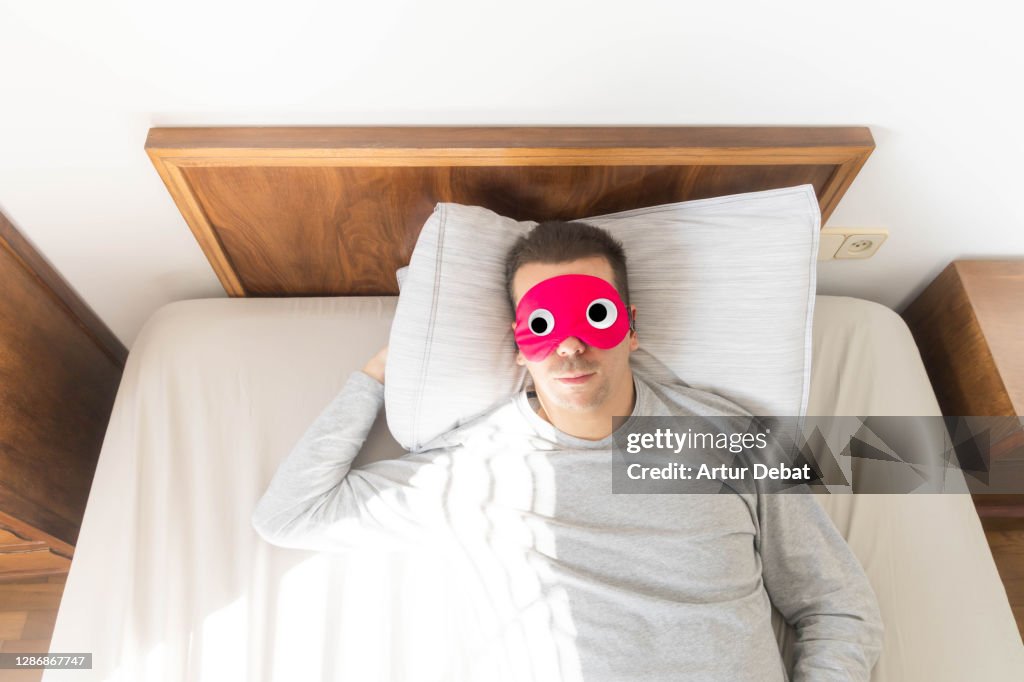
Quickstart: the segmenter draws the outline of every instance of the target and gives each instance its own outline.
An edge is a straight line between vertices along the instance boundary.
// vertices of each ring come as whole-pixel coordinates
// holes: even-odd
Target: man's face
[[[617,345],[606,350],[591,346],[573,335],[565,339],[545,358],[532,362],[518,351],[516,363],[527,368],[533,379],[535,387],[545,404],[558,406],[563,409],[582,411],[598,409],[612,397],[633,389],[628,355],[639,347],[636,332],[631,332]],[[596,256],[562,263],[528,263],[519,268],[513,279],[513,292],[516,307],[527,290],[540,282],[559,275],[578,274],[597,276],[614,285],[614,275],[610,264],[604,257]],[[635,316],[635,306],[629,306],[631,314]]]

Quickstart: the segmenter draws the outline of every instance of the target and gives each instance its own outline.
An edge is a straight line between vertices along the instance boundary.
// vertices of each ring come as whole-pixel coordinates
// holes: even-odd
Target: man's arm
[[[869,680],[871,671],[881,652],[883,627],[877,599],[859,562],[820,504],[810,494],[763,494],[758,495],[759,547],[763,568],[763,579],[770,598],[780,612],[795,628],[793,681]]]
[[[404,546],[427,539],[427,521],[435,517],[424,491],[424,483],[436,479],[423,470],[424,457],[377,461],[355,470],[350,467],[361,449],[384,401],[384,387],[373,364],[380,359],[379,376],[383,379],[383,359],[379,353],[362,371],[353,372],[341,390],[316,419],[290,453],[280,464],[267,490],[257,504],[251,516],[251,525],[266,541],[279,546],[311,550],[331,550],[365,546],[369,543]]]

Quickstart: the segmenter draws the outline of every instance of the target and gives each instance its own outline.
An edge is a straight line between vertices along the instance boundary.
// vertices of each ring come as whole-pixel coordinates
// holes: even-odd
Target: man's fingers
[[[367,363],[363,370],[367,374],[374,378],[381,383],[384,383],[384,376],[388,346],[386,345],[376,353]]]

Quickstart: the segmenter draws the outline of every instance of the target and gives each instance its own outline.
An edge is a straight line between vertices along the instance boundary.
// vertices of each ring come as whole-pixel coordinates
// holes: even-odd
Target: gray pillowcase
[[[637,328],[640,347],[630,358],[634,370],[657,381],[676,381],[721,395],[758,415],[804,415],[810,382],[811,343],[820,211],[812,185],[655,206],[581,220],[607,230],[623,244],[627,257],[631,303],[637,306]],[[396,440],[409,450],[417,450],[439,435],[502,402],[531,382],[526,369],[515,364],[516,346],[511,328],[514,312],[504,285],[504,258],[516,239],[537,225],[531,221],[516,221],[480,207],[440,202],[422,229],[408,267],[398,271],[400,293],[390,337],[385,387],[387,422]]]

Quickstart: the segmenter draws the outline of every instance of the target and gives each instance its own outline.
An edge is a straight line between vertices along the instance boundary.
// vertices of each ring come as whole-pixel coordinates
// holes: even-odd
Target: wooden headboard
[[[146,150],[229,296],[302,296],[397,295],[395,270],[408,263],[419,231],[438,201],[480,205],[517,220],[574,219],[652,205],[811,183],[817,192],[824,224],[875,146],[870,131],[865,127],[231,127],[223,128],[153,128],[148,134]]]

